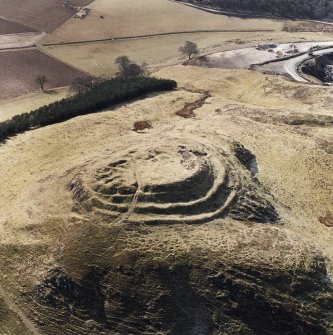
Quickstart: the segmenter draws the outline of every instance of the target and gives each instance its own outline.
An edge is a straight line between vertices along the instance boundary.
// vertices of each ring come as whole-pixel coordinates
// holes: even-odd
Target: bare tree
[[[126,56],[120,56],[116,58],[115,62],[118,66],[119,70],[120,73],[124,73],[126,70],[126,69],[131,63],[130,59]]]
[[[178,49],[180,53],[185,55],[188,56],[188,59],[191,59],[191,57],[198,54],[199,52],[199,51],[198,47],[196,43],[190,41],[186,41],[184,46],[179,47],[179,49]]]
[[[119,56],[115,61],[115,62],[118,66],[119,70],[118,75],[119,77],[128,78],[133,78],[143,76],[147,75],[146,74],[146,66],[145,62],[142,66],[140,66],[133,62],[126,56]]]
[[[38,75],[35,80],[36,82],[40,87],[42,91],[44,91],[44,87],[47,81],[47,77],[44,75]]]

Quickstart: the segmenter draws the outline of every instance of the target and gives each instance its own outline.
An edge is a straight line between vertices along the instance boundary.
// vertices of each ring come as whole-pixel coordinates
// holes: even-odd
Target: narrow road
[[[30,32],[28,33],[22,33],[12,34],[0,35],[0,51],[6,50],[19,49],[33,47],[47,35],[43,32]]]

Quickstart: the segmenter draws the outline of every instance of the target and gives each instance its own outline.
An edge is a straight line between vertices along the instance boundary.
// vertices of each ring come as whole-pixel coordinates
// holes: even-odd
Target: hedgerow
[[[65,121],[77,116],[98,112],[113,105],[143,96],[149,93],[161,91],[172,90],[177,87],[177,83],[173,80],[169,80],[145,77],[122,79],[124,78],[116,78],[99,82],[93,85],[88,89],[81,93],[39,108],[29,113],[18,115],[7,121],[0,123],[0,142],[4,142],[10,137],[31,129],[42,127]]]

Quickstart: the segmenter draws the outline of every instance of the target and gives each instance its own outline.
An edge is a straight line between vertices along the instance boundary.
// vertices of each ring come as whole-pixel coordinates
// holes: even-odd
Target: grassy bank
[[[176,81],[161,79],[141,77],[133,79],[111,79],[93,85],[81,93],[39,108],[29,113],[18,115],[7,121],[0,123],[0,142],[4,142],[10,137],[31,129],[46,126],[65,121],[77,116],[98,112],[113,105],[137,98],[149,93],[175,89],[177,85]]]

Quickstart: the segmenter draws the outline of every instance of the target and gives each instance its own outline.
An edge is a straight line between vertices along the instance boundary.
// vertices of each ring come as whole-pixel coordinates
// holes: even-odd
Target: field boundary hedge
[[[115,78],[94,84],[83,92],[47,105],[41,107],[29,113],[25,113],[15,116],[11,119],[0,123],[0,143],[3,143],[10,137],[29,130],[54,124],[68,120],[74,117],[98,112],[113,105],[128,101],[133,99],[138,98],[150,93],[176,89],[177,83],[172,80],[161,79],[145,77],[127,79]]]

